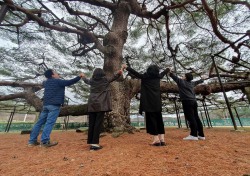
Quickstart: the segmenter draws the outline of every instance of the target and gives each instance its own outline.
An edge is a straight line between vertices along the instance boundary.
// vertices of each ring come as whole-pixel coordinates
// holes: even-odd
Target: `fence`
[[[23,123],[12,123],[10,127],[10,130],[8,131],[16,131],[31,130],[34,124],[35,123],[27,123],[21,122]],[[75,122],[73,123],[68,123],[67,129],[76,129],[82,127],[88,127],[88,124],[87,123],[83,123]],[[56,123],[54,126],[53,130],[60,130],[64,129],[64,124],[62,123]],[[0,123],[0,132],[4,132],[7,124],[5,123]]]
[[[34,124],[35,123],[31,123],[19,122],[17,123],[12,123],[10,129],[10,131],[14,131],[31,130]],[[211,119],[211,123],[213,127],[219,126],[223,126],[227,127],[228,126],[233,126],[231,119]],[[76,122],[72,122],[74,123],[68,123],[68,125],[67,129],[76,129],[82,127],[88,127],[88,125],[86,122],[82,123]],[[164,121],[164,125],[167,126],[178,126],[177,120],[175,119],[172,120]],[[250,118],[241,118],[241,122],[243,126],[243,127],[250,126]],[[145,127],[145,126],[144,122],[140,121],[136,122],[137,121],[132,121],[131,124],[132,126],[137,127]],[[62,130],[64,124],[62,123],[56,123],[53,129],[56,130]],[[7,124],[5,123],[0,123],[0,132],[4,132]],[[235,119],[237,126],[240,127],[240,123],[239,123],[238,119]],[[184,127],[185,127],[185,123],[183,120],[182,125]],[[207,122],[204,121],[205,124],[203,125],[208,126],[207,123]]]
[[[211,119],[211,122],[212,126],[233,126],[232,120],[229,118],[225,119]],[[178,126],[178,123],[176,119],[171,120],[165,121],[164,122],[164,126]],[[243,126],[243,127],[246,126],[250,126],[250,118],[242,118],[240,119]],[[143,127],[145,126],[144,122],[140,121],[136,122],[134,120],[131,124],[132,126],[139,127]],[[235,119],[237,126],[241,127],[239,120],[237,119]],[[182,123],[181,123],[184,128],[186,125],[184,120]],[[207,122],[205,120],[203,125],[208,126]]]

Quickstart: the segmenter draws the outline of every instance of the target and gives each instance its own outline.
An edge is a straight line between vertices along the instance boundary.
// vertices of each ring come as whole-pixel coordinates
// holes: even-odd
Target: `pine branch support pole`
[[[176,101],[176,99],[174,99],[174,104],[177,118],[178,128],[181,128],[181,122],[178,111]]]
[[[214,57],[216,56],[212,55],[214,56],[211,56],[215,69],[220,85],[225,99],[228,110],[233,124],[235,130],[237,130],[237,126],[235,120],[233,116],[232,110],[231,110],[229,102],[226,94],[225,91],[224,87],[222,83],[221,78],[219,74],[219,72],[217,66],[215,62],[215,58]]]
[[[238,113],[236,107],[234,107],[235,112],[241,126],[242,128],[243,126]]]

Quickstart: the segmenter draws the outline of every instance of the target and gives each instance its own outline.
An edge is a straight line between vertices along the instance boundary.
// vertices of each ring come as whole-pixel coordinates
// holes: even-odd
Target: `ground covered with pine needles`
[[[33,175],[60,176],[154,176],[158,175],[165,176],[246,176],[250,175],[250,131],[235,131],[231,128],[205,128],[206,141],[183,141],[182,138],[187,136],[189,131],[185,129],[170,128],[166,128],[166,134],[165,138],[167,146],[156,147],[149,145],[151,138],[144,130],[130,134],[125,133],[115,139],[111,134],[105,134],[101,137],[100,143],[104,148],[98,151],[89,151],[89,147],[86,143],[87,136],[86,133],[77,133],[74,131],[53,131],[51,135],[52,140],[59,141],[58,145],[50,148],[32,147],[27,147],[27,143],[29,135],[20,135],[20,133],[0,133],[0,175],[7,176],[31,176]]]

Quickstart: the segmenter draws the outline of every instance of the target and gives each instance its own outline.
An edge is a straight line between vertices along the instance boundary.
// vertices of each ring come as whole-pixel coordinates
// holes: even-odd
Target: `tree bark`
[[[104,39],[103,44],[105,48],[104,57],[104,66],[103,68],[107,75],[107,76],[111,76],[121,68],[122,61],[123,59],[122,54],[123,48],[127,38],[127,28],[129,16],[131,12],[130,6],[125,0],[121,0],[118,6],[113,13],[114,17],[113,23],[111,29],[111,31],[107,33]],[[132,132],[134,128],[130,124],[130,119],[129,115],[130,109],[130,91],[131,87],[127,86],[125,82],[116,82],[111,83],[112,95],[113,111],[105,114],[104,127],[106,131],[115,132],[123,132],[125,131]]]
[[[0,24],[1,24],[8,10],[7,4],[6,6],[5,4],[1,6],[0,13]]]
[[[87,109],[87,104],[84,104],[80,105],[76,105],[64,106],[62,107],[59,115],[60,117],[63,116],[69,116],[67,115],[74,116],[86,115],[88,114]]]
[[[244,92],[246,96],[248,100],[248,101],[250,105],[250,86],[246,87],[245,87],[241,90],[243,90],[243,94]],[[250,74],[248,74],[248,79],[250,82]]]

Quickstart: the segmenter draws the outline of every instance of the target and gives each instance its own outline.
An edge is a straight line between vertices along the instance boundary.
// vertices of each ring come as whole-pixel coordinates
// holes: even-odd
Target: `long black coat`
[[[83,78],[83,79],[85,83],[90,85],[90,94],[88,100],[88,112],[104,112],[111,111],[112,109],[112,99],[111,94],[110,83],[115,80],[118,79],[121,74],[122,73],[117,73],[111,78],[109,78],[103,77],[99,79],[92,79]]]
[[[160,79],[162,79],[166,73],[166,71],[161,72],[158,77],[152,77],[147,74],[148,73],[141,74],[129,67],[127,67],[127,71],[128,71],[138,78],[141,79],[141,87],[140,106],[139,112],[141,115],[143,111],[146,112],[161,112],[162,110],[162,105],[160,87]]]

